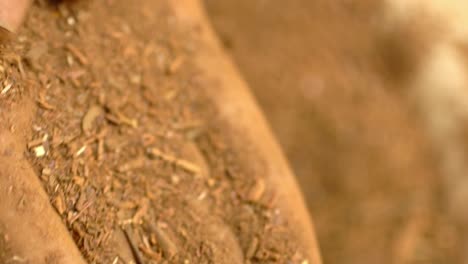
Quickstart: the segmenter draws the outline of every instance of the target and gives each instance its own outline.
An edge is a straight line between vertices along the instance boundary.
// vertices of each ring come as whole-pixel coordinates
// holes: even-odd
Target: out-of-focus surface
[[[378,39],[377,27],[380,20],[379,1],[363,0],[355,1],[303,0],[206,0],[207,8],[215,26],[265,111],[298,177],[313,215],[325,263],[463,263],[462,233],[447,213],[443,184],[436,151],[430,141],[425,127],[397,82],[384,78],[378,65],[379,57],[375,47]]]

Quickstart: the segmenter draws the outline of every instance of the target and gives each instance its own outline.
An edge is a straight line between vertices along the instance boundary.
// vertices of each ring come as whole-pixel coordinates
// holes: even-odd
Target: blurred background
[[[383,77],[379,64],[380,58],[376,48],[379,0],[205,0],[208,12],[225,46],[255,94],[295,171],[314,219],[325,263],[373,264],[378,263],[466,263],[465,250],[464,225],[449,216],[438,153],[420,118],[398,84]]]

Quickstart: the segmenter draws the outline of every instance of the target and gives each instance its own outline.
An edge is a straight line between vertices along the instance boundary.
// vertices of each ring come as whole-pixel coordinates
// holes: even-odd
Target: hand
[[[32,1],[33,0],[0,0],[0,30],[4,32],[1,33],[15,32],[19,27],[23,21],[26,12]]]

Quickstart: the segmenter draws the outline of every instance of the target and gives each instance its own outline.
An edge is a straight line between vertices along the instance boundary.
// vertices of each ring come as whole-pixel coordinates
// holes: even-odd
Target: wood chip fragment
[[[85,179],[81,177],[77,176],[75,176],[72,178],[74,183],[79,186],[82,187],[84,185],[85,181]]]
[[[259,201],[262,197],[265,191],[266,187],[265,180],[262,178],[258,178],[255,183],[251,188],[249,192],[248,191],[247,199],[250,201],[255,202]]]
[[[87,66],[89,63],[89,61],[87,57],[76,47],[72,44],[68,43],[65,47],[83,66]]]
[[[96,105],[92,106],[91,106],[83,117],[82,122],[82,129],[85,134],[89,135],[92,130],[96,120],[99,116],[103,114],[103,111],[101,107]]]
[[[176,166],[181,168],[190,173],[192,173],[196,175],[200,175],[201,173],[201,168],[197,165],[189,161],[182,159],[180,159],[174,156],[167,154],[164,153],[160,150],[156,148],[150,148],[148,152],[149,152],[149,157],[162,159],[162,160],[175,165]]]
[[[118,119],[119,118],[111,114],[106,114],[105,116],[106,120],[115,125],[120,125],[121,123],[122,122]]]
[[[129,226],[126,226],[123,230],[124,232],[131,249],[135,260],[137,264],[141,264],[145,263],[143,258],[139,250],[139,248],[133,237],[133,232],[131,231]]]
[[[165,257],[168,259],[172,259],[178,252],[178,248],[163,228],[161,228],[159,223],[155,224],[150,224],[151,231],[155,234],[157,241],[161,248]]]
[[[27,145],[28,148],[31,149],[44,143],[44,139],[42,138],[37,138],[39,139],[35,139],[28,142]]]
[[[39,146],[35,147],[34,146],[33,151],[35,156],[41,158],[39,157],[44,157],[46,155],[46,151],[44,146],[42,145]]]
[[[43,96],[40,96],[39,99],[36,100],[39,106],[40,107],[46,110],[51,110],[51,111],[55,110],[55,107],[48,103]]]
[[[104,158],[104,139],[99,138],[98,140],[97,147],[97,161],[102,161]]]
[[[150,248],[145,245],[140,245],[139,248],[147,257],[155,261],[159,261],[158,262],[161,260],[162,256],[154,251]]]
[[[84,145],[79,149],[78,149],[74,155],[74,157],[78,157],[84,153],[87,147],[88,146]]]
[[[139,127],[138,126],[138,121],[136,119],[132,119],[127,117],[124,115],[120,113],[118,113],[118,118],[121,124],[122,124],[135,128]]]
[[[115,115],[113,114],[106,114],[105,117],[110,123],[117,125],[125,125],[129,126],[133,128],[137,128],[138,126],[138,121],[135,119],[128,118],[128,117],[120,113],[115,113]]]
[[[121,173],[129,171],[143,167],[145,163],[145,159],[144,159],[141,157],[130,161],[122,165],[117,168],[118,172],[122,172]]]
[[[60,215],[63,215],[66,209],[65,206],[65,202],[62,194],[60,194],[54,199],[53,204],[57,211]]]
[[[86,202],[86,196],[85,192],[82,192],[79,197],[75,205],[75,209],[79,211],[81,211],[85,208]]]
[[[81,211],[80,211],[74,216],[70,219],[70,224],[71,224],[77,220],[90,206],[94,204],[94,201],[90,201],[86,203],[86,204]]]
[[[178,159],[175,161],[175,165],[176,165],[187,171],[197,175],[201,174],[201,170],[200,167],[193,163],[186,160]]]
[[[259,242],[258,238],[256,236],[254,237],[253,237],[249,244],[249,246],[246,251],[245,256],[247,260],[252,258],[254,257],[256,252],[258,248]]]
[[[14,83],[8,83],[2,90],[0,93],[0,94],[4,95],[5,94],[12,88],[13,84]]]
[[[50,176],[52,172],[50,168],[43,168],[42,171],[42,175],[45,176]]]
[[[147,214],[149,207],[149,201],[148,199],[144,199],[142,203],[139,207],[132,219],[132,222],[136,224],[140,224],[141,223],[141,219]]]
[[[22,78],[25,79],[26,77],[26,76],[23,64],[22,59],[20,56],[16,56],[15,60],[19,71]]]

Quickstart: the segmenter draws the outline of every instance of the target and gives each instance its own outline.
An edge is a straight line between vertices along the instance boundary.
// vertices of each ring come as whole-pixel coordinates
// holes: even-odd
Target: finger
[[[0,0],[0,27],[4,30],[11,32],[15,32],[18,29],[22,22],[26,13],[26,12],[32,1],[30,0]]]

